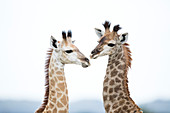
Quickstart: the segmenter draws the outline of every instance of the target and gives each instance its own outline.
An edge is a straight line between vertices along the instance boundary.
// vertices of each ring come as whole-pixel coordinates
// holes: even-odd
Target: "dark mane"
[[[126,68],[124,78],[125,76],[124,80],[125,79],[124,81],[124,85],[126,93],[127,93],[128,97],[133,104],[135,105],[140,112],[141,109],[137,106],[139,105],[136,105],[136,104],[130,96],[130,94],[128,86],[128,80],[127,76],[128,72],[128,69],[131,68],[131,63],[132,59],[131,56],[131,52],[128,46],[130,45],[128,43],[124,43],[126,44],[123,44],[124,52],[126,59]]]
[[[130,45],[128,43],[124,43],[123,45],[125,53],[126,59],[126,64],[127,66],[125,67],[129,68],[130,67],[131,69],[131,63],[132,59],[131,56],[131,52],[128,46]]]
[[[44,110],[48,102],[49,94],[49,67],[51,56],[53,51],[54,50],[50,48],[47,52],[47,58],[45,64],[45,93],[43,102],[41,106],[37,109],[35,113],[42,113]]]

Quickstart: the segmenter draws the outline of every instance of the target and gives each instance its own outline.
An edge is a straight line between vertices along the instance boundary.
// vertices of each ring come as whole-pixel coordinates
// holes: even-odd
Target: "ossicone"
[[[64,31],[62,31],[62,38],[66,40],[66,32]]]
[[[118,25],[120,24],[116,25],[113,27],[113,31],[116,32],[122,28]]]
[[[105,29],[109,29],[111,24],[109,21],[105,21],[105,23],[103,25]]]
[[[67,37],[72,37],[72,33],[70,29],[67,33]]]

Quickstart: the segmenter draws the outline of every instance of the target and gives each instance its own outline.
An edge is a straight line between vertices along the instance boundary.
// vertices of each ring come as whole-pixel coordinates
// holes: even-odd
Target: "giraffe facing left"
[[[64,72],[64,65],[67,64],[76,64],[80,65],[85,68],[91,65],[88,58],[83,55],[75,45],[74,46],[72,39],[71,41],[72,36],[72,32],[69,30],[67,33],[67,37],[65,31],[62,32],[62,38],[63,40],[61,42],[56,40],[52,35],[50,40],[51,46],[52,47],[48,52],[48,57],[46,61],[46,64],[45,69],[46,75],[45,80],[46,78],[45,88],[46,86],[44,100],[40,108],[39,108],[34,112],[37,113],[68,113],[69,105],[68,93],[65,75]]]
[[[126,43],[128,39],[128,33],[126,33],[118,34],[118,31],[122,28],[118,25],[114,26],[112,31],[110,31],[110,27],[111,23],[109,21],[105,21],[103,25],[105,29],[105,32],[95,27],[95,31],[98,37],[99,37],[98,44],[94,50],[92,51],[90,56],[92,59],[96,59],[96,58],[108,55],[109,56],[108,63],[106,71],[106,73],[103,84],[103,100],[105,109],[105,113],[143,113],[143,112],[130,96],[130,93],[128,87],[128,79],[127,74],[128,76],[128,70],[131,66],[131,62],[132,60],[131,56],[131,52],[129,48],[129,44]]]

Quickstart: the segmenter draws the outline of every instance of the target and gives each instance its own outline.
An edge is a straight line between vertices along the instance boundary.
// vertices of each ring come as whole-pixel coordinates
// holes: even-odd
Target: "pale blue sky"
[[[119,33],[128,32],[129,36],[128,43],[130,44],[130,48],[132,52],[132,67],[129,71],[128,77],[129,79],[129,87],[131,96],[135,101],[137,103],[143,103],[159,99],[170,99],[170,75],[169,68],[170,48],[169,44],[170,38],[170,1],[168,0],[102,0],[104,1],[96,0],[87,0],[83,1],[79,0],[33,0],[0,0],[0,49],[1,53],[0,62],[0,99],[38,100],[42,100],[44,95],[44,64],[46,55],[46,51],[50,46],[50,36],[53,35],[57,40],[61,40],[61,31],[71,29],[73,33],[73,39],[76,40],[75,44],[85,55],[89,57],[91,51],[97,44],[97,37],[94,31],[95,27],[103,29],[102,23],[106,20],[109,20],[113,25],[118,24],[123,28]],[[102,100],[102,86],[106,68],[108,56],[91,61],[91,67],[84,69],[80,66],[74,65],[66,65],[65,73],[68,84],[69,96],[71,102],[83,99],[98,99]]]

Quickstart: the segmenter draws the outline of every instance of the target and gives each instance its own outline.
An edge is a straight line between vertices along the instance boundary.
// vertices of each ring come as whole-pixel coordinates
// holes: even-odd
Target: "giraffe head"
[[[118,26],[120,25],[116,25],[114,26],[112,31],[110,33],[110,27],[111,23],[107,21],[105,21],[105,23],[103,25],[105,29],[105,32],[102,31],[102,30],[95,28],[95,31],[97,35],[99,38],[98,43],[99,43],[96,47],[91,53],[90,57],[94,59],[96,59],[96,58],[101,56],[113,54],[117,52],[117,51],[120,47],[120,46],[126,42],[128,38],[128,33],[124,33],[119,35],[117,32],[122,28]]]
[[[66,64],[75,64],[82,65],[82,67],[86,67],[90,66],[90,64],[89,59],[85,57],[73,43],[75,43],[71,40],[72,34],[73,33],[69,30],[67,34],[67,37],[65,31],[62,32],[62,38],[63,40],[61,42],[56,40],[52,35],[51,38],[51,47],[53,48],[54,52],[54,54],[58,54],[55,56],[57,56],[59,61],[61,61],[61,63]]]

